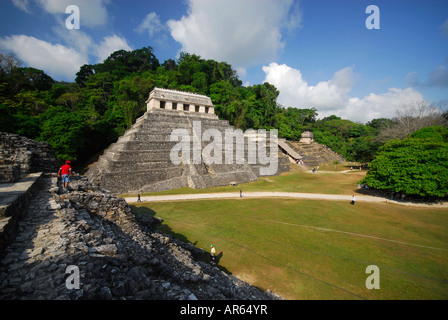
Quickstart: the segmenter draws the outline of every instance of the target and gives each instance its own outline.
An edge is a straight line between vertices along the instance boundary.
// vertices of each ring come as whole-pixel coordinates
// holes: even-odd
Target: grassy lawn
[[[235,186],[226,186],[201,189],[183,188],[159,192],[148,193],[142,195],[162,195],[185,194],[205,193],[228,192],[237,192],[241,189],[245,192],[265,191],[286,192],[314,193],[331,194],[351,194],[357,190],[357,183],[365,176],[366,171],[353,170],[352,172],[342,173],[332,172],[334,171],[326,172],[321,170],[317,173],[298,171],[289,171],[277,176],[264,177],[260,177],[258,181],[243,184]],[[126,194],[120,196],[124,197],[137,196],[134,194],[132,195]],[[337,171],[342,170],[338,166]]]
[[[390,204],[366,203],[359,202],[353,207],[348,202],[313,200],[283,199],[244,199],[237,199],[138,203],[132,209],[156,215],[164,220],[161,230],[209,251],[211,243],[215,245],[219,254],[219,268],[263,289],[270,289],[287,299],[448,299],[448,210],[409,207]],[[350,194],[357,190],[357,183],[366,173],[355,170],[347,173],[333,173],[321,171],[317,173],[290,171],[279,176],[262,178],[257,182],[240,185],[196,190],[187,188],[152,194],[171,194],[212,192],[267,191],[302,192],[334,194]],[[365,283],[367,278],[366,269],[369,265],[377,265],[380,271],[380,289],[367,290]]]
[[[135,205],[133,209],[152,213],[165,220],[160,229],[209,251],[210,244],[214,244],[219,254],[219,268],[263,289],[270,289],[288,299],[448,299],[448,225],[447,210],[402,207],[398,205],[358,203],[353,207],[348,202],[284,199],[243,199],[234,200],[218,200],[152,203]],[[364,284],[368,276],[365,271],[368,265],[377,265],[380,271],[380,290],[368,290]]]

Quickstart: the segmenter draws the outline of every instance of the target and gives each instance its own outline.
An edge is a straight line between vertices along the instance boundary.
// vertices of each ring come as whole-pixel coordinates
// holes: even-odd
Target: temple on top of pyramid
[[[89,168],[86,175],[92,183],[115,194],[155,192],[185,187],[200,188],[237,184],[255,181],[262,175],[275,175],[289,170],[289,160],[282,152],[278,152],[278,144],[271,143],[270,136],[266,139],[257,137],[257,132],[253,130],[247,134],[234,129],[227,120],[220,120],[214,112],[214,106],[210,98],[206,96],[180,91],[155,88],[149,95],[146,112],[114,143]],[[275,170],[270,174],[260,173],[274,167],[275,162]],[[221,161],[210,161],[220,156],[215,153],[221,153]],[[178,159],[191,159],[188,161],[172,161]],[[227,139],[229,133],[234,135]],[[251,148],[256,144],[256,150]],[[234,160],[229,163],[228,158]],[[264,152],[267,157],[261,156]]]
[[[146,101],[147,107],[147,111],[153,109],[182,110],[188,112],[192,112],[210,114],[214,114],[214,106],[210,98],[206,96],[192,93],[158,88],[156,87],[150,94],[148,100]]]

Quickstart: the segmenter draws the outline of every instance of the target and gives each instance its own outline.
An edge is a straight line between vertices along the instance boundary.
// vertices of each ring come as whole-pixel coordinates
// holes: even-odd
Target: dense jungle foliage
[[[399,135],[400,119],[375,119],[366,124],[357,123],[334,116],[318,119],[318,111],[313,106],[282,106],[277,103],[279,92],[272,84],[266,83],[243,87],[236,73],[228,63],[205,59],[193,54],[181,53],[177,60],[169,59],[161,64],[154,54],[151,46],[132,51],[115,51],[104,62],[93,65],[85,65],[81,67],[73,83],[55,81],[41,70],[28,67],[21,67],[14,57],[0,54],[0,130],[19,134],[36,140],[49,142],[60,159],[69,159],[83,165],[109,145],[117,140],[146,110],[145,102],[154,87],[180,90],[208,95],[216,106],[216,114],[239,129],[278,129],[280,138],[298,141],[303,131],[312,131],[316,141],[329,147],[350,161],[368,162],[374,159],[379,149],[387,141],[406,138]]]

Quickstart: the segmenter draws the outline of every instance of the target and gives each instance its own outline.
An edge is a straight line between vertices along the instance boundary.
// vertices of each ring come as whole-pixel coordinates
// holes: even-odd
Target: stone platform
[[[18,222],[22,217],[28,206],[30,200],[38,191],[38,183],[44,173],[32,173],[14,183],[8,183],[0,184],[0,251],[15,237]]]

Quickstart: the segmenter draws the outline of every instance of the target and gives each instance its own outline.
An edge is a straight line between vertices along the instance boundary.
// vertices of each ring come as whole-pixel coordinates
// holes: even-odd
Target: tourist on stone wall
[[[69,182],[69,178],[72,170],[71,166],[71,162],[67,160],[63,166],[61,166],[58,172],[58,177],[61,177],[62,175],[62,182],[64,187],[68,190]]]

